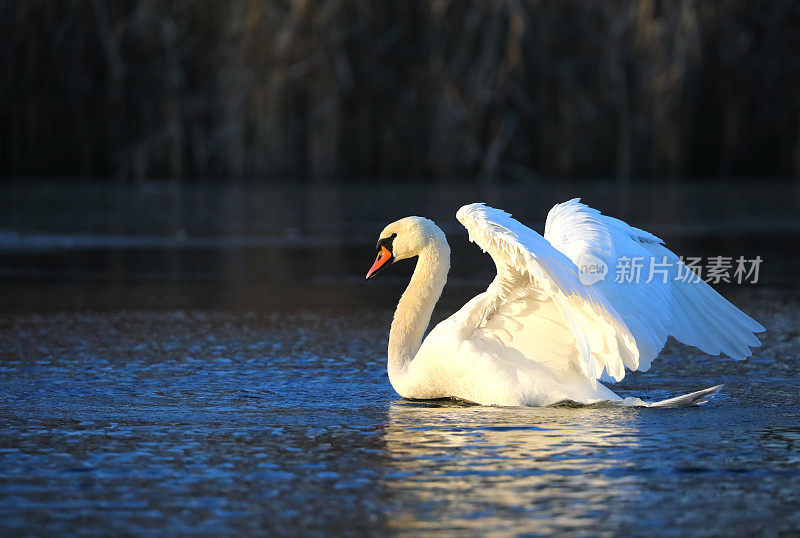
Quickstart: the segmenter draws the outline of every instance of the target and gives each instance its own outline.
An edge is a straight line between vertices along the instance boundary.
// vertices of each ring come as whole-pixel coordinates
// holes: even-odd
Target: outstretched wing
[[[612,304],[597,289],[582,284],[577,266],[567,255],[553,247],[546,239],[517,221],[505,212],[480,204],[463,206],[457,213],[457,218],[468,230],[470,239],[491,255],[497,268],[497,276],[469,311],[469,319],[464,321],[472,330],[471,338],[491,340],[518,351],[520,356],[558,370],[576,367],[593,382],[606,372],[617,380],[623,379],[625,365],[638,364],[638,351],[634,337]]]
[[[712,355],[723,353],[735,359],[744,359],[752,354],[750,348],[761,345],[753,333],[764,331],[764,327],[736,308],[688,269],[677,256],[663,245],[663,241],[650,233],[633,227],[620,220],[604,215],[574,199],[553,207],[547,217],[544,238],[581,268],[593,264],[603,264],[608,270],[608,274],[592,286],[601,292],[623,320],[633,335],[639,352],[639,365],[625,364],[632,369],[647,370],[669,335]]]

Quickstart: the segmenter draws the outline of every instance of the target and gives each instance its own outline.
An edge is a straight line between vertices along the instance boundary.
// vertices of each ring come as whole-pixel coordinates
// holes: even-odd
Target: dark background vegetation
[[[4,177],[43,176],[133,179],[242,179],[331,181],[448,178],[616,178],[800,177],[800,4],[796,1],[689,0],[517,1],[513,0],[368,2],[361,0],[126,0],[8,0],[0,3],[0,46],[4,60],[0,78],[0,172]]]
[[[436,221],[448,235],[454,256],[444,303],[459,306],[495,276],[492,262],[472,246],[454,216],[460,205],[481,200],[504,209],[539,232],[552,205],[579,196],[590,205],[658,235],[679,255],[764,258],[759,286],[796,286],[800,235],[800,0],[558,0],[399,0],[0,0],[0,223],[0,309],[231,308],[271,309],[275,305],[393,305],[414,264],[402,264],[365,286],[363,280],[378,233],[389,222],[406,215],[424,215]],[[745,297],[750,287],[736,286]]]

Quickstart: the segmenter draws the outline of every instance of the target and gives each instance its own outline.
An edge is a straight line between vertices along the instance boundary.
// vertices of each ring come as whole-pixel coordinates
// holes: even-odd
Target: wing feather
[[[553,207],[547,217],[544,238],[578,265],[583,257],[590,256],[601,259],[610,268],[614,268],[623,259],[640,258],[645,269],[660,263],[665,274],[646,282],[644,278],[628,283],[609,277],[594,285],[615,308],[634,336],[639,353],[639,365],[625,363],[631,369],[647,370],[670,334],[682,342],[696,347],[712,355],[723,353],[735,359],[743,359],[751,355],[750,347],[760,346],[760,342],[753,333],[764,331],[764,327],[739,310],[700,279],[681,279],[689,270],[676,255],[663,245],[663,241],[654,235],[608,216],[573,199]]]
[[[508,213],[480,204],[470,204],[457,211],[457,218],[468,231],[470,239],[493,258],[498,274],[475,309],[471,323],[475,330],[475,337],[499,340],[504,344],[515,348],[532,361],[543,362],[557,369],[574,366],[593,382],[606,372],[618,379],[622,379],[626,363],[638,364],[638,352],[633,335],[614,308],[601,293],[581,283],[577,266],[567,255],[556,249],[544,238],[511,217]],[[527,333],[540,335],[549,330],[559,338],[532,339]]]
[[[469,310],[472,338],[491,340],[515,349],[524,357],[558,371],[575,367],[593,382],[604,374],[621,381],[626,369],[646,371],[671,335],[680,341],[714,355],[722,353],[736,359],[746,359],[760,343],[754,333],[764,331],[764,327],[739,310],[701,280],[685,281],[678,277],[690,270],[655,235],[604,215],[575,199],[552,207],[547,218],[544,237],[513,219],[508,213],[480,204],[467,205],[458,210],[457,217],[468,231],[470,240],[491,256],[497,268],[497,277]],[[643,273],[637,281],[627,283],[608,277],[586,285],[579,270],[586,256],[614,269],[621,259],[641,259],[643,272],[655,261],[662,264],[663,277]]]

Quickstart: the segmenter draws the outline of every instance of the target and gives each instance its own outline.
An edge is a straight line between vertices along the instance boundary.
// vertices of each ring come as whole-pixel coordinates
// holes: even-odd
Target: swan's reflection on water
[[[625,526],[625,521],[608,521],[626,517],[624,511],[609,510],[609,506],[639,496],[641,484],[626,471],[634,464],[632,456],[638,447],[637,410],[621,408],[524,408],[472,407],[399,401],[390,405],[385,440],[390,469],[386,476],[385,490],[397,509],[391,511],[387,525],[395,530],[500,532],[505,533],[544,533],[592,529],[593,520],[607,528]]]

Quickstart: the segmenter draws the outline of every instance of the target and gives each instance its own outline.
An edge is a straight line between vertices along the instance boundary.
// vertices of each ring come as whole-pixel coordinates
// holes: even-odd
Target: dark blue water
[[[498,184],[490,193],[471,183],[359,184],[343,186],[22,181],[3,184],[0,194],[0,535],[234,534],[305,535],[481,535],[546,534],[666,536],[800,534],[800,297],[796,290],[800,204],[797,184],[637,182],[624,197],[611,182]],[[374,258],[373,243],[386,222],[411,214],[430,216],[446,230],[453,250],[452,271],[435,318],[441,319],[488,285],[494,275],[492,261],[471,244],[453,216],[460,204],[483,200],[509,210],[540,232],[551,204],[575,197],[663,237],[677,253],[689,256],[763,257],[760,284],[724,288],[722,292],[768,328],[763,345],[746,363],[714,358],[671,342],[649,372],[629,375],[615,391],[652,401],[726,382],[725,391],[705,407],[686,409],[602,408],[495,408],[403,401],[391,390],[385,371],[386,344],[393,307],[414,265],[406,261],[365,286],[363,276]]]
[[[774,290],[743,295],[743,307],[768,327],[765,344],[750,360],[741,363],[708,357],[672,342],[649,372],[630,375],[619,387],[620,394],[654,400],[724,382],[724,393],[704,407],[684,409],[586,408],[490,408],[403,401],[391,390],[385,371],[385,348],[391,309],[364,306],[340,309],[300,308],[255,312],[118,310],[101,312],[8,313],[0,315],[0,525],[4,534],[232,533],[368,535],[566,533],[589,535],[788,534],[800,532],[800,337],[797,298]]]

